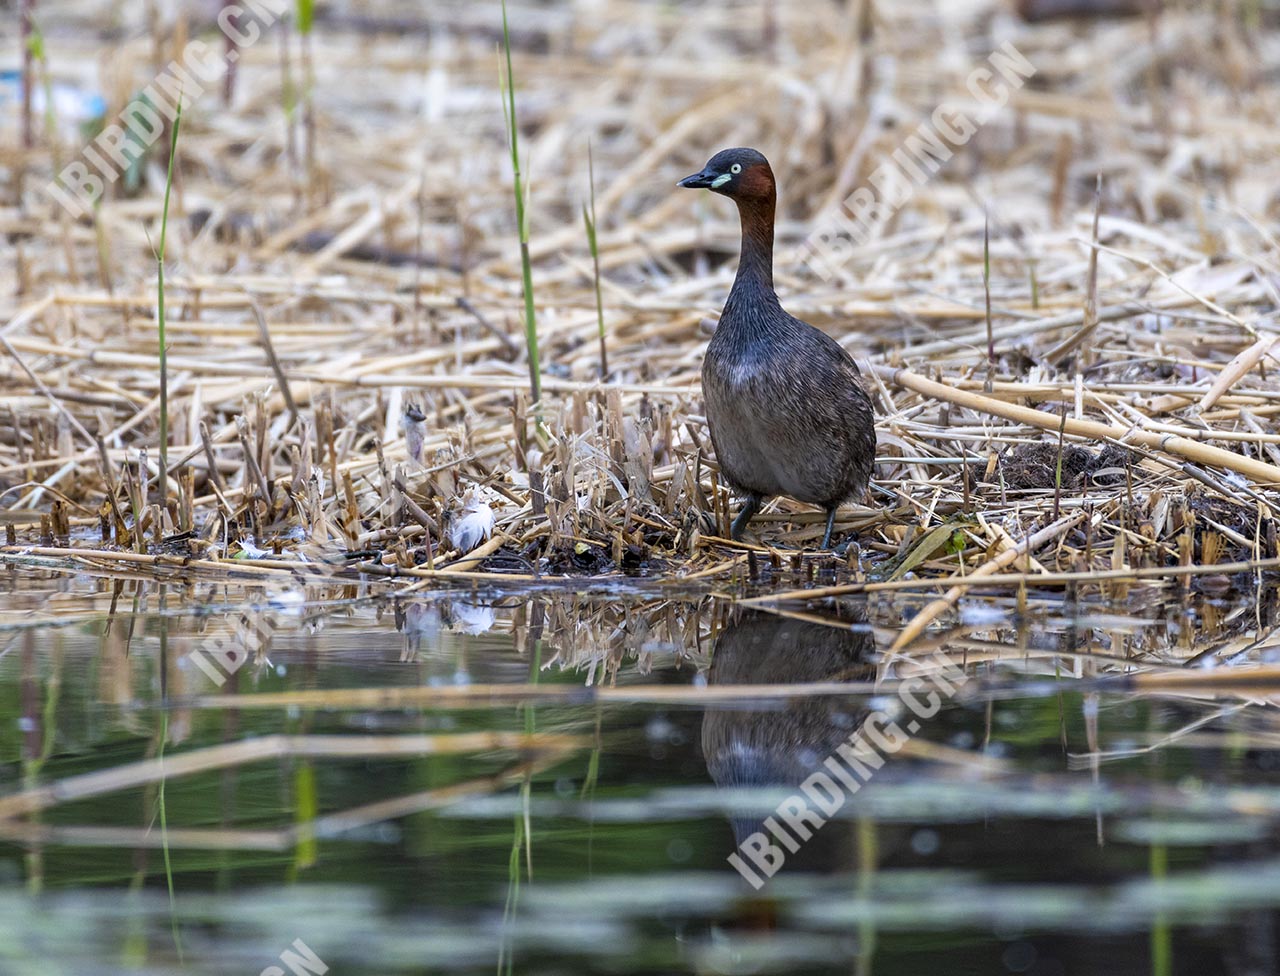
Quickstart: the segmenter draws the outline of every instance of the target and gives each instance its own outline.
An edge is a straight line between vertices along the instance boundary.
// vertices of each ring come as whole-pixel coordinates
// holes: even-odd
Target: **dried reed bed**
[[[1274,13],[1251,5],[1171,3],[1152,17],[1025,24],[1002,2],[947,4],[947,12],[881,2],[678,6],[612,0],[597,7],[512,5],[512,53],[526,172],[544,399],[531,404],[521,318],[522,292],[498,75],[499,6],[462,3],[326,7],[311,39],[311,120],[284,111],[284,90],[303,69],[292,33],[243,49],[229,106],[211,91],[184,112],[167,281],[170,497],[157,496],[159,390],[154,262],[167,150],[157,142],[133,196],[116,189],[91,220],[70,220],[39,189],[78,145],[62,128],[7,156],[11,259],[0,264],[4,353],[0,375],[0,474],[10,565],[189,578],[355,576],[480,579],[629,574],[718,582],[743,577],[803,587],[817,563],[878,585],[954,582],[912,635],[986,574],[1082,581],[1097,570],[1221,574],[1279,556],[1273,517],[1280,477],[1272,339],[1280,271],[1274,158],[1280,42],[1253,21]],[[760,546],[726,542],[730,497],[719,483],[699,402],[698,369],[709,330],[732,276],[738,228],[727,204],[672,187],[719,146],[761,146],[780,177],[777,285],[789,310],[828,330],[864,361],[879,411],[880,462],[872,499],[846,508],[840,527],[857,532],[862,551],[805,564],[793,551],[820,538],[820,513],[780,499],[758,520]],[[1031,82],[829,278],[806,262],[806,240],[939,103],[974,108],[964,78],[1007,40],[1037,68]],[[114,111],[209,21],[194,5],[147,23],[115,22],[43,3],[52,80],[103,93]],[[593,269],[581,213],[591,145],[609,375],[601,377]],[[494,534],[473,549],[452,528],[492,513]]]

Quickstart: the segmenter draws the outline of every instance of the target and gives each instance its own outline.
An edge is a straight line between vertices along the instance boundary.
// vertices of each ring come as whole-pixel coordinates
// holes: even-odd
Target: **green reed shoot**
[[[314,4],[313,0],[297,0],[297,21],[299,33],[305,36],[311,33],[314,21]]]
[[[589,177],[590,191],[590,207],[583,205],[583,217],[594,268],[594,282],[600,351],[600,371],[601,379],[607,379],[608,375],[605,329],[603,312],[599,255],[596,227],[593,156],[590,142],[588,142]]]
[[[1150,934],[1151,970],[1153,976],[1169,976],[1173,971],[1173,953],[1172,928],[1168,917],[1163,911],[1159,911],[1152,920]],[[1149,848],[1149,875],[1158,890],[1168,878],[1168,847],[1164,844],[1151,844]]]
[[[166,318],[164,272],[169,210],[182,108],[181,99],[179,94],[170,139],[170,148],[163,204],[159,246],[155,253],[158,273],[157,318],[159,353],[159,389],[160,460],[158,480],[158,488],[162,507],[167,506],[168,498],[168,444],[169,440],[167,395],[168,391],[166,339]]]
[[[306,173],[309,184],[314,184],[314,169],[316,132],[314,108],[314,99],[315,77],[311,40],[314,21],[314,0],[297,0],[296,7],[297,27],[299,36],[303,78],[302,105],[303,127],[306,139],[305,160]]]
[[[35,73],[39,74],[39,85],[44,95],[44,109],[43,120],[45,144],[49,147],[55,170],[62,167],[62,153],[57,134],[57,119],[52,77],[49,67],[45,37],[39,22],[34,19],[35,0],[30,0],[25,11],[24,30],[28,32],[24,46],[23,81],[24,98],[23,109],[23,133],[24,144],[34,144],[34,124],[30,100],[34,94],[36,82]]]
[[[167,827],[167,804],[165,790],[166,779],[162,776],[159,782],[156,801],[159,820],[161,841],[169,904],[171,934],[180,964],[185,962],[176,907],[176,897],[173,876],[173,872]],[[168,733],[168,712],[167,707],[161,714],[160,740],[157,757],[163,762]],[[161,661],[165,662],[167,658],[163,644],[167,629],[167,618],[161,617],[162,648]]]
[[[541,396],[540,369],[536,320],[533,295],[527,207],[527,186],[523,184],[519,159],[518,132],[509,29],[506,6],[503,0],[503,37],[506,65],[504,112],[508,128],[513,170],[513,180],[518,233],[520,245],[525,313],[525,333],[530,375],[532,403],[538,404]]]
[[[43,36],[35,29],[34,18],[35,0],[22,0],[21,27],[23,60],[22,65],[22,121],[23,147],[30,149],[34,144],[34,130],[32,110],[35,60],[43,57]]]

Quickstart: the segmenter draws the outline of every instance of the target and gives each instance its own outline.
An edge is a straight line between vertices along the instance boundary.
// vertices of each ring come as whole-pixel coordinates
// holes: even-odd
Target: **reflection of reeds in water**
[[[709,634],[714,618],[709,601],[624,601],[571,597],[547,600],[544,643],[554,652],[545,659],[544,666],[583,672],[586,685],[615,685],[623,664],[639,675],[649,675],[655,666],[688,665],[699,670],[706,666]],[[516,637],[519,646],[523,623],[517,618]]]
[[[335,835],[364,825],[386,821],[451,803],[466,796],[486,793],[562,761],[590,743],[589,738],[553,733],[537,734],[482,732],[450,735],[333,735],[269,736],[188,751],[59,780],[0,798],[0,836],[86,844],[161,846],[162,837],[131,828],[59,827],[30,823],[21,819],[68,804],[89,800],[106,795],[269,760],[312,758],[363,758],[371,760],[477,754],[501,749],[539,758],[521,760],[499,774],[334,811],[288,829],[245,831],[180,827],[168,830],[168,842],[176,846],[214,849],[244,847],[281,850],[310,837]]]
[[[529,781],[529,776],[568,760],[587,768],[586,751],[597,744],[586,724],[619,705],[650,703],[706,708],[702,741],[712,778],[722,784],[791,784],[849,735],[872,694],[893,695],[901,678],[932,666],[926,651],[870,656],[873,627],[885,631],[890,608],[873,600],[864,617],[850,606],[836,616],[736,612],[727,616],[710,600],[673,601],[546,593],[496,602],[496,632],[511,635],[510,657],[520,665],[521,678],[514,683],[254,692],[247,681],[235,693],[185,697],[201,688],[175,662],[196,640],[192,620],[170,618],[166,685],[173,700],[163,767],[170,805],[194,778],[236,773],[254,763],[363,758],[374,761],[512,754],[497,773],[359,803],[319,792],[315,809],[295,823],[238,829],[234,817],[219,827],[197,827],[169,813],[167,835],[172,848],[298,850],[317,839]],[[1192,746],[1274,749],[1275,725],[1253,701],[1280,694],[1280,669],[1262,661],[1268,647],[1249,628],[1275,626],[1273,604],[1205,620],[1217,630],[1182,647],[1172,629],[1143,626],[1141,620],[1098,619],[1090,637],[1062,619],[1046,634],[1032,620],[1006,630],[977,628],[941,641],[936,649],[974,673],[964,695],[989,696],[996,711],[1004,695],[1049,694],[1014,680],[1011,669],[1054,677],[1053,695],[1071,675],[1083,678],[1095,693],[1181,701],[1189,716],[1164,735],[1136,739],[1142,752]],[[295,709],[305,717],[323,709],[350,713],[423,709],[478,714],[497,705],[506,715],[512,702],[555,704],[539,717],[537,734],[487,731],[454,735],[273,736],[190,749],[192,730],[207,729],[210,717]],[[28,787],[0,801],[0,836],[32,843],[152,848],[160,840],[140,827],[67,826],[81,803],[119,791],[147,790],[160,780],[162,764],[153,758]],[[159,630],[121,609],[98,639],[96,687],[109,688],[136,735],[156,737],[154,718],[129,706],[140,689],[157,687],[154,653]],[[32,759],[45,755],[68,694],[59,694],[56,673],[42,689],[33,646],[20,660],[29,671],[23,693]],[[902,753],[941,764],[965,776],[1010,775],[1007,762],[939,743],[927,729]],[[1115,722],[1105,712],[1092,718],[1088,743],[1071,740],[1069,765],[1092,767],[1136,754],[1115,752]],[[576,670],[590,684],[527,681],[539,643],[544,665]],[[662,683],[651,675],[683,665],[707,673],[707,685]],[[1104,628],[1128,631],[1141,655],[1113,655]],[[1171,665],[1216,654],[1242,666],[1207,671]],[[125,591],[102,594],[103,607],[156,606]],[[372,605],[342,607],[361,635],[373,624]],[[1234,812],[1247,811],[1254,800],[1245,792],[1214,798]],[[1228,718],[1249,726],[1228,739],[1216,727]],[[199,622],[207,631],[226,624],[215,618]]]
[[[201,608],[195,615],[169,592],[167,688],[183,708],[192,695],[217,707],[219,687],[189,659],[200,648],[243,648],[239,638],[250,636],[249,660],[239,671],[242,692],[254,688],[268,660],[285,648],[283,662],[314,640],[318,666],[343,659],[343,633],[367,648],[367,633],[386,629],[386,653],[406,660],[449,662],[474,634],[509,642],[528,661],[535,641],[541,641],[541,667],[580,672],[583,682],[603,691],[616,686],[616,696],[697,696],[699,689],[645,682],[656,669],[675,666],[705,672],[718,634],[725,626],[727,603],[710,598],[665,599],[634,594],[603,595],[546,591],[534,595],[452,596],[389,601],[358,598],[359,590],[327,585],[277,591],[265,586],[229,585],[194,591]],[[1149,588],[1135,591],[1127,608],[1099,601],[1068,605],[1047,591],[1027,601],[966,597],[941,630],[902,652],[888,650],[918,604],[882,596],[863,603],[884,652],[877,680],[886,684],[937,666],[930,656],[942,650],[954,664],[977,672],[982,680],[999,682],[1017,675],[1094,679],[1130,675],[1147,688],[1257,689],[1261,695],[1272,688],[1271,635],[1280,622],[1280,608],[1271,589],[1258,590],[1252,602],[1233,604]],[[23,634],[76,628],[92,635],[99,699],[116,706],[117,720],[136,730],[139,719],[127,706],[148,686],[154,651],[157,586],[145,581],[119,581],[91,596],[52,587],[20,591],[0,612],[0,651],[17,646]],[[387,688],[384,693],[420,701],[436,693],[441,704],[497,696],[509,701],[525,693],[553,698],[572,689],[488,684],[435,689]],[[792,604],[768,609],[781,617],[843,627],[830,608],[802,610]],[[171,738],[182,742],[190,719],[180,707],[171,719]],[[1231,669],[1205,670],[1207,664],[1231,664]]]

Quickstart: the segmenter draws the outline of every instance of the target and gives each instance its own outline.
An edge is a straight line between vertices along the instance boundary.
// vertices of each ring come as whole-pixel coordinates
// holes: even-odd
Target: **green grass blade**
[[[600,351],[600,367],[602,380],[608,378],[608,370],[604,319],[603,310],[594,190],[594,171],[592,147],[588,141],[589,180],[590,190],[590,211],[583,205],[583,217],[594,268],[594,282]]]
[[[159,395],[160,455],[158,486],[162,507],[167,507],[168,497],[168,401],[164,268],[169,210],[182,108],[182,98],[179,94],[170,139],[170,149],[163,204],[159,246],[156,255],[158,276],[157,319],[159,354],[160,391]]]
[[[529,232],[527,209],[527,186],[522,181],[519,157],[518,131],[508,18],[505,1],[502,5],[503,23],[503,37],[506,67],[504,113],[507,121],[512,162],[516,215],[521,255],[525,318],[525,334],[529,365],[532,402],[540,403],[541,392],[538,338],[533,293],[531,262],[528,244]]]
[[[166,779],[162,776],[158,783],[157,803],[161,834],[161,841],[168,896],[171,933],[180,964],[185,962],[176,907],[176,899],[170,848],[168,840],[167,823],[167,807],[165,789]],[[163,764],[168,731],[168,709],[162,711],[159,750],[158,757]],[[162,632],[161,636],[164,641],[166,621],[161,619]],[[161,661],[165,661],[167,656],[162,648]]]

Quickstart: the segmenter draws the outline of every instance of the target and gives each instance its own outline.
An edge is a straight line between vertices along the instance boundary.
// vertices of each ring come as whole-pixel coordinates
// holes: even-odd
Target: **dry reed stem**
[[[0,798],[0,821],[27,815],[55,806],[143,785],[261,760],[285,757],[390,757],[463,754],[497,749],[527,751],[549,750],[562,752],[585,741],[579,737],[548,733],[533,734],[490,732],[439,735],[366,735],[270,735],[126,764],[106,770],[69,777]]]
[[[1025,558],[1044,544],[1059,537],[1086,517],[1086,513],[1080,512],[1060,519],[1014,546],[1005,549],[998,555],[967,574],[967,579],[990,577],[1020,558]],[[965,591],[965,587],[953,586],[946,594],[929,604],[911,619],[898,635],[889,649],[890,653],[901,650],[914,642],[931,622],[951,608]]]
[[[520,684],[491,685],[485,684],[451,687],[379,688],[261,693],[248,695],[216,695],[196,697],[182,703],[198,709],[240,709],[249,710],[288,708],[321,709],[330,708],[384,710],[424,707],[439,708],[466,708],[505,705],[516,702],[550,702],[583,705],[599,703],[663,703],[696,705],[706,702],[733,702],[819,695],[868,694],[880,687],[874,682],[827,682],[779,686],[755,685],[722,685],[694,688],[682,686],[639,685],[613,686],[579,686]]]
[[[1134,427],[1124,428],[1092,421],[1066,419],[1065,423],[1044,412],[996,400],[991,397],[952,388],[925,378],[905,369],[877,366],[877,371],[887,380],[930,397],[1024,424],[1055,432],[1061,427],[1069,434],[1093,441],[1135,445],[1169,453],[1243,474],[1264,485],[1280,487],[1280,467],[1174,435],[1163,435]]]
[[[503,706],[516,702],[571,704],[577,706],[604,704],[656,704],[701,707],[710,704],[745,704],[811,697],[890,695],[909,685],[903,680],[831,681],[788,684],[751,684],[698,687],[645,684],[573,687],[524,684],[467,686],[459,688],[381,688],[305,691],[198,697],[182,703],[185,708],[242,710],[313,709],[391,710],[410,708],[469,708]],[[1212,671],[1175,669],[1101,675],[1080,683],[1081,690],[1118,692],[1222,694],[1250,694],[1269,698],[1280,696],[1280,666],[1262,665]],[[969,683],[963,694],[989,696],[1003,691],[1024,696],[1029,692],[1025,681],[1010,682],[997,679]],[[1064,656],[1045,654],[1046,665]]]

